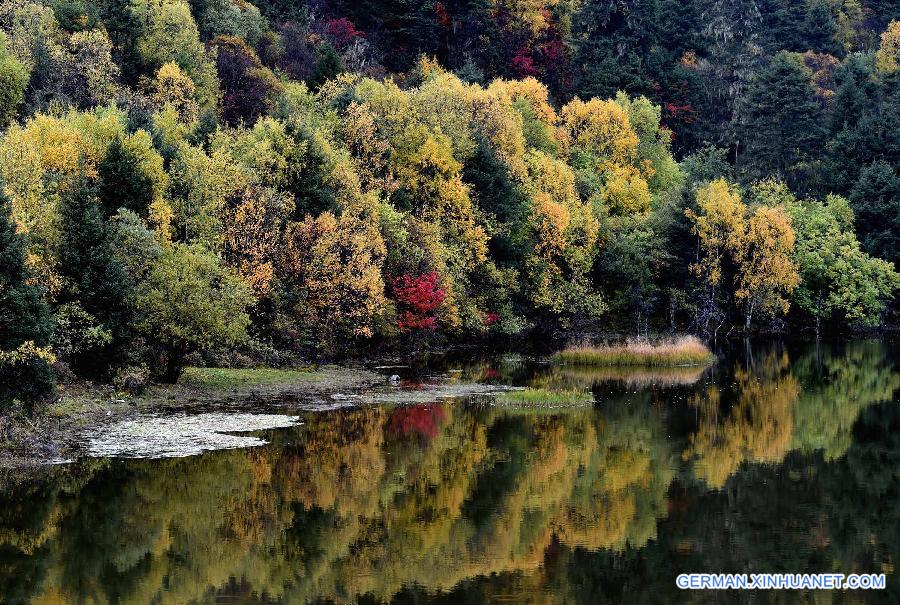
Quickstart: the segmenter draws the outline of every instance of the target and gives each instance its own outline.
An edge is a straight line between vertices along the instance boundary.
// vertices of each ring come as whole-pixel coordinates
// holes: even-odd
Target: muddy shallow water
[[[81,458],[7,480],[0,487],[0,603],[624,603],[770,602],[776,594],[679,591],[674,577],[689,571],[887,573],[888,589],[870,592],[779,595],[782,602],[899,602],[900,584],[894,570],[900,553],[900,385],[896,344],[867,341],[816,346],[769,344],[739,349],[709,369],[639,370],[556,368],[515,355],[490,360],[448,359],[422,367],[385,369],[402,380],[361,394],[337,394],[319,403],[284,400],[246,409],[130,419],[85,436]],[[594,405],[515,407],[496,405],[495,396],[509,387],[539,389],[546,393],[585,391]]]

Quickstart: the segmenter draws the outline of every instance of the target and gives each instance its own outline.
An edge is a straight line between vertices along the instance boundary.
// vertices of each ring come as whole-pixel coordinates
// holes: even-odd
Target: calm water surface
[[[302,417],[303,425],[261,433],[269,445],[163,460],[89,459],[4,482],[0,488],[0,603],[68,604],[453,603],[900,603],[900,580],[895,570],[900,554],[900,385],[896,344],[869,341],[827,345],[743,347],[708,371],[566,371],[515,357],[443,364],[443,381],[525,385],[552,390],[590,389],[595,405],[529,410],[494,404],[491,394],[407,405],[372,405],[317,412],[283,408]],[[888,574],[888,590],[875,592],[779,593],[683,592],[674,587],[678,573],[691,572],[827,572]],[[404,388],[420,388],[414,378]]]

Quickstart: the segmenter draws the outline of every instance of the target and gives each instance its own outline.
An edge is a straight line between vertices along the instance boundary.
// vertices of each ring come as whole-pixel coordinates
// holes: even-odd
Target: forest
[[[0,411],[12,401],[33,403],[50,395],[60,369],[86,379],[107,380],[132,367],[165,384],[177,381],[187,363],[285,365],[301,360],[339,359],[404,348],[528,338],[563,339],[586,334],[650,335],[688,332],[712,339],[763,332],[812,335],[896,327],[900,225],[900,2],[893,0],[362,0],[0,0]]]

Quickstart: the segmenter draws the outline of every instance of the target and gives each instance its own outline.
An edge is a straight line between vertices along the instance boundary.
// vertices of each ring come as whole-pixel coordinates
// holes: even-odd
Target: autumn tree
[[[135,314],[134,326],[157,353],[152,369],[162,382],[176,383],[183,371],[186,356],[192,352],[218,346],[234,346],[245,340],[249,317],[246,310],[252,301],[252,295],[240,279],[213,254],[199,244],[166,243],[160,244],[158,255],[145,267],[146,277],[137,281],[130,302]],[[132,266],[139,267],[143,266],[135,261]]]
[[[391,286],[391,294],[398,306],[397,326],[402,331],[410,331],[428,329],[434,329],[438,327],[438,312],[446,297],[446,289],[441,286],[441,277],[435,270],[420,276],[403,275],[395,279]]]
[[[701,298],[702,302],[697,320],[704,330],[714,334],[725,320],[720,306],[722,287],[730,285],[724,283],[731,259],[732,245],[736,235],[744,233],[744,218],[746,207],[740,198],[739,193],[724,180],[719,179],[697,190],[696,194],[697,210],[688,209],[684,212],[692,222],[692,232],[698,239],[697,257],[690,270],[700,279],[704,286],[704,293]]]
[[[222,248],[224,257],[231,266],[235,268],[243,281],[259,298],[273,295],[277,263],[283,247],[285,226],[294,209],[293,198],[274,189],[251,185],[229,199],[222,234]]]
[[[191,123],[198,117],[199,109],[196,100],[196,87],[193,81],[186,75],[182,71],[176,62],[167,62],[158,69],[152,82],[150,91],[152,100],[160,110],[168,106],[175,110],[180,119],[186,123]]]
[[[799,276],[793,260],[795,238],[789,217],[779,208],[760,206],[754,208],[744,223],[744,231],[732,234],[730,245],[737,270],[735,300],[744,307],[745,329],[749,330],[755,312],[761,312],[770,316],[785,315],[789,310],[791,294],[799,283]]]
[[[173,220],[175,231],[186,242],[200,242],[210,250],[218,250],[228,199],[243,187],[246,176],[233,161],[232,157],[226,148],[214,148],[208,153],[199,147],[192,146],[182,141],[178,145],[176,155],[170,166],[172,207],[174,215]]]
[[[368,207],[347,208],[339,217],[328,212],[288,226],[284,255],[280,262],[283,280],[291,289],[285,303],[287,312],[301,331],[298,345],[313,344],[335,352],[358,339],[373,336],[376,319],[385,311],[385,287],[380,266],[385,254],[385,246],[374,217]]]
[[[527,191],[530,204],[523,226],[524,270],[528,285],[529,298],[536,308],[563,317],[595,317],[605,310],[605,303],[589,281],[588,275],[597,253],[599,223],[590,205],[581,199],[576,190],[574,173],[566,164],[537,151],[529,159],[529,168],[532,180]]]
[[[104,30],[91,30],[73,33],[68,40],[68,54],[67,61],[69,69],[60,69],[58,91],[70,98],[76,106],[85,108],[112,103],[119,95],[119,86],[120,68],[112,59],[112,43]]]
[[[219,94],[216,70],[200,39],[196,23],[185,0],[133,0],[132,10],[144,25],[137,43],[137,48],[143,64],[154,72],[168,62],[174,62],[188,75],[195,84],[198,103],[204,107],[215,107]]]
[[[760,205],[748,210],[735,189],[730,188],[724,180],[718,180],[697,191],[698,212],[689,209],[685,212],[694,223],[693,232],[699,237],[700,259],[691,268],[711,289],[723,285],[726,268],[734,275],[734,302],[743,307],[745,329],[749,329],[755,312],[759,311],[771,316],[786,314],[789,308],[789,296],[800,282],[793,259],[794,234],[788,217],[781,208]],[[707,297],[715,297],[712,290]]]
[[[646,212],[651,206],[651,192],[645,177],[653,173],[652,162],[641,161],[638,155],[639,138],[632,127],[628,113],[628,109],[613,101],[594,99],[584,102],[577,98],[562,108],[560,115],[563,141],[569,152],[573,168],[579,171],[579,188],[583,197],[599,196],[612,214],[622,215]]]
[[[219,36],[209,44],[215,51],[217,71],[223,94],[222,101],[222,116],[226,122],[233,125],[242,120],[250,124],[254,123],[260,116],[268,113],[272,110],[281,85],[269,69],[263,66],[254,50],[241,38],[230,36]]]
[[[887,28],[881,35],[881,42],[875,57],[876,68],[879,73],[885,75],[896,73],[900,68],[900,21],[891,21]]]

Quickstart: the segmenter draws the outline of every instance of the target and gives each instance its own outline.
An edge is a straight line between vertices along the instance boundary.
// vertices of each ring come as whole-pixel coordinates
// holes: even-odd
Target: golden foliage
[[[880,45],[875,57],[877,70],[884,75],[892,74],[900,70],[900,21],[891,21],[887,28],[881,35]]]
[[[380,268],[385,255],[385,247],[373,212],[366,208],[345,210],[338,218],[329,211],[315,218],[307,217],[303,222],[291,224],[288,228],[282,266],[284,278],[300,295],[300,300],[294,307],[294,314],[302,327],[313,332],[324,346],[337,346],[343,337],[363,337],[372,335],[375,320],[385,309],[384,283]]]
[[[718,386],[713,385],[691,399],[691,404],[699,409],[701,421],[698,431],[692,435],[690,445],[682,455],[685,460],[694,459],[694,473],[712,487],[720,489],[744,461],[763,463],[779,462],[787,452],[792,442],[793,428],[793,407],[800,394],[800,386],[790,371],[790,362],[786,353],[770,352],[757,364],[747,369],[737,366],[734,371],[735,401],[727,417],[721,420],[721,392]]]
[[[790,306],[789,295],[799,284],[800,280],[797,268],[792,258],[795,239],[789,218],[781,209],[761,206],[756,208],[746,221],[744,232],[734,236],[732,246],[738,270],[735,299],[746,304],[748,309],[748,322],[756,307],[769,315],[786,314]]]
[[[719,285],[722,278],[722,265],[733,244],[735,235],[743,232],[744,216],[746,209],[737,191],[728,185],[726,181],[719,179],[702,188],[697,191],[697,200],[698,212],[689,209],[684,212],[693,221],[692,232],[700,239],[701,257],[697,263],[691,265],[691,270],[709,284],[714,286]]]
[[[193,81],[183,73],[177,63],[167,62],[160,67],[152,84],[152,99],[160,110],[168,105],[176,111],[182,122],[189,123],[193,122],[198,117],[199,107],[195,100],[196,88]]]
[[[295,208],[291,197],[273,190],[249,187],[243,191],[236,204],[226,215],[222,240],[222,248],[225,256],[229,263],[236,268],[243,281],[259,296],[268,296],[272,293],[275,268],[274,264],[280,253],[285,222]]]
[[[602,189],[601,193],[611,212],[618,215],[629,215],[646,213],[650,210],[651,202],[651,195],[648,183],[638,171],[630,166],[614,166],[609,171],[609,175]]]
[[[631,126],[627,112],[614,101],[607,101],[594,98],[586,102],[576,98],[564,106],[561,111],[561,130],[564,142],[571,146],[578,146],[589,150],[599,158],[603,167],[618,165],[632,165],[637,157],[638,138]]]

